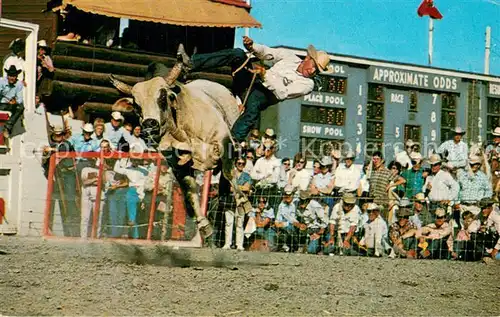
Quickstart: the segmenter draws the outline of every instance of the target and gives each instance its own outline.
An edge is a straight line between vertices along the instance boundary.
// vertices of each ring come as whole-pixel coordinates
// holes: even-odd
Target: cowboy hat
[[[41,40],[37,42],[37,46],[38,48],[42,48],[47,52],[45,53],[50,54],[51,50],[51,48],[50,48],[45,40]]]
[[[120,112],[116,111],[113,111],[111,115],[113,119],[118,121],[121,120],[122,120],[123,122],[124,118]]]
[[[495,201],[494,201],[490,198],[485,197],[479,201],[479,207],[482,209],[490,207],[494,205]]]
[[[434,165],[440,163],[441,163],[441,159],[440,155],[436,154],[432,154],[429,159],[429,163],[430,165]]]
[[[347,204],[355,204],[356,202],[356,198],[354,194],[352,193],[345,193],[342,198],[342,201]]]
[[[442,208],[437,208],[435,212],[436,219],[437,218],[442,218],[446,216],[446,213],[444,209]]]
[[[496,137],[500,137],[500,127],[496,127],[492,132],[492,135]]]
[[[462,135],[466,133],[466,131],[460,127],[456,126],[458,127],[455,127],[452,131],[456,134],[460,134]]]
[[[421,162],[422,160],[422,155],[420,153],[416,152],[412,152],[409,156],[412,161],[414,161]]]
[[[376,211],[374,210],[380,211],[380,206],[375,203],[369,203],[367,207],[367,211]]]
[[[94,132],[94,128],[92,124],[90,123],[86,123],[82,128],[83,131],[88,133],[92,133]]]
[[[24,50],[25,48],[25,40],[24,40],[20,38],[15,38],[9,45],[9,49],[16,53]]]
[[[15,76],[19,75],[22,71],[23,70],[19,70],[14,66],[16,65],[12,65],[8,68],[10,69],[4,69],[4,70],[7,74],[9,76]]]
[[[284,187],[283,192],[286,195],[292,195],[294,193],[294,189],[292,185],[288,184]]]
[[[321,166],[329,166],[333,164],[332,160],[330,156],[325,156],[319,161],[321,162],[319,162]]]
[[[397,210],[396,215],[397,218],[408,217],[412,215],[412,211],[408,208],[401,208]]]
[[[425,197],[424,193],[418,193],[414,196],[414,200],[422,203],[425,201]]]
[[[276,135],[274,130],[270,128],[267,128],[265,131],[263,138],[267,138],[274,139],[276,138]]]
[[[57,125],[53,127],[52,132],[52,133],[56,135],[63,134],[64,132],[64,130],[62,126],[58,125]]]
[[[344,155],[344,159],[348,159],[349,158],[353,159],[357,156],[356,155],[352,150],[347,151]]]
[[[307,191],[301,190],[299,194],[299,199],[302,200],[307,200],[311,198],[311,194]]]
[[[469,158],[469,164],[473,165],[476,164],[481,164],[481,158],[477,156],[473,156]]]
[[[312,58],[316,65],[319,70],[323,72],[325,71],[329,71],[332,70],[328,67],[330,62],[330,58],[328,54],[324,51],[317,51],[315,47],[313,45],[309,45],[307,49],[307,54]]]

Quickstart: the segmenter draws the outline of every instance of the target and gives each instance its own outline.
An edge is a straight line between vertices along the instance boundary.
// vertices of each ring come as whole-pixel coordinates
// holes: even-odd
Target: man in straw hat
[[[442,161],[438,154],[432,154],[429,160],[429,164],[431,165],[431,174],[427,178],[424,187],[431,204],[431,210],[439,204],[443,206],[447,206],[457,201],[460,187],[458,183],[449,172],[446,165],[441,165]]]
[[[392,224],[389,230],[389,236],[392,243],[395,254],[400,257],[412,258],[416,258],[416,241],[415,236],[417,229],[416,225],[409,220],[409,219],[412,214],[411,208],[409,205],[403,206],[402,204],[399,208],[396,214],[397,218],[397,222]]]
[[[441,144],[437,150],[437,153],[445,157],[447,161],[447,165],[450,169],[454,169],[465,168],[466,166],[468,155],[468,147],[466,143],[461,140],[465,134],[465,130],[460,127],[456,127],[453,131],[454,132],[454,136],[452,140],[449,140]]]
[[[459,170],[457,173],[457,179],[461,187],[460,196],[461,205],[464,212],[466,210],[471,212],[476,216],[479,212],[479,208],[477,208],[476,203],[484,198],[491,198],[493,193],[491,184],[486,175],[480,170],[481,166],[481,158],[476,156],[470,158],[469,163],[470,167],[470,171]],[[456,216],[457,223],[459,223],[459,216]]]
[[[15,124],[23,114],[24,110],[23,90],[24,88],[23,84],[18,80],[18,76],[21,72],[21,70],[16,68],[16,66],[12,65],[7,69],[4,69],[7,76],[6,78],[0,78],[0,110],[12,112],[8,120],[4,125],[3,134],[5,138],[9,137]]]
[[[345,192],[357,193],[361,194],[360,187],[360,182],[362,175],[361,169],[353,164],[356,157],[355,153],[349,149],[343,156],[344,164],[339,164],[334,173],[335,179],[334,184],[335,190],[335,194],[341,194]]]
[[[435,222],[428,225],[417,230],[416,237],[419,240],[418,249],[422,258],[443,259],[448,258],[449,254],[447,240],[452,231],[452,227],[446,220],[446,213],[444,209],[438,208],[435,213]]]
[[[308,94],[313,90],[314,84],[313,77],[319,72],[327,70],[330,62],[329,55],[323,51],[317,51],[311,44],[307,50],[307,57],[303,60],[288,50],[271,48],[255,43],[251,38],[244,36],[243,41],[244,47],[262,62],[271,67],[267,69],[262,66],[256,66],[250,71],[243,67],[247,61],[247,56],[243,50],[238,48],[224,50],[212,53],[194,55],[190,58],[186,53],[182,44],[178,47],[178,58],[184,63],[186,71],[198,71],[225,66],[231,66],[233,73],[233,91],[241,100],[245,100],[246,90],[249,89],[248,97],[242,114],[232,127],[232,133],[235,139],[239,143],[245,140],[250,130],[257,122],[260,112],[282,100],[299,97]],[[251,88],[252,73],[259,74],[258,79]]]
[[[493,144],[488,145],[485,152],[488,159],[492,160],[492,157],[500,155],[500,127],[496,127],[493,131],[491,131],[493,138]]]

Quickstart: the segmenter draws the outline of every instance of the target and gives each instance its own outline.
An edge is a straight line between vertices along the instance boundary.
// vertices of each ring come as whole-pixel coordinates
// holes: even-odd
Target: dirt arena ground
[[[45,240],[36,238],[0,237],[0,248],[5,254],[0,254],[0,315],[185,315],[222,316],[291,315],[295,316],[382,315],[421,315],[444,316],[461,315],[488,316],[499,315],[500,267],[499,263],[463,263],[444,261],[423,261],[317,256],[297,254],[239,252],[206,249],[190,250],[171,250],[163,247],[145,246],[138,247],[122,246],[115,243],[91,243]]]

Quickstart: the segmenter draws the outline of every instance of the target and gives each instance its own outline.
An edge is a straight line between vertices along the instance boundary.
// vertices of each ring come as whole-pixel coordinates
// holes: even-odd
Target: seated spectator
[[[232,244],[233,228],[236,219],[236,239],[235,243],[238,251],[243,251],[244,249],[243,245],[244,235],[243,224],[245,216],[245,211],[241,208],[237,208],[232,194],[231,196],[232,200],[231,204],[232,208],[227,208],[225,211],[225,243],[222,249],[230,249]],[[233,176],[239,189],[245,193],[249,194],[252,184],[252,179],[248,173],[244,172],[244,168],[246,164],[245,158],[240,157],[235,160],[235,168],[233,171]],[[229,190],[233,191],[232,186]]]
[[[130,133],[122,126],[124,119],[120,112],[115,111],[112,114],[111,122],[105,124],[105,129],[104,138],[110,141],[112,148],[116,150],[121,150],[119,147],[119,143],[122,138],[127,142],[130,142],[131,137]]]
[[[353,164],[356,156],[353,151],[347,151],[344,156],[344,163],[339,164],[334,173],[335,177],[334,184],[335,190],[335,194],[342,194],[346,192],[354,193],[356,195],[360,185],[361,175],[361,170]]]
[[[496,205],[491,199],[483,198],[479,204],[481,211],[477,218],[480,221],[477,224],[479,228],[472,228],[471,231],[477,232],[476,242],[485,256],[489,255],[492,259],[500,260],[500,210],[497,203]]]
[[[129,122],[125,122],[123,125],[123,126],[125,129],[126,130],[127,130],[131,135],[133,131],[133,127],[131,123]]]
[[[250,175],[254,167],[255,159],[255,150],[251,149],[253,148],[248,148],[245,155],[246,159],[246,165],[244,171],[248,173]]]
[[[356,204],[356,197],[351,193],[344,193],[341,201],[334,206],[329,219],[329,240],[327,244],[329,248],[328,251],[332,255],[336,249],[342,254],[351,254],[353,251],[353,244],[356,244],[358,240],[355,234],[358,230],[358,227],[361,211]]]
[[[435,222],[417,230],[416,237],[419,241],[418,246],[419,253],[422,258],[439,259],[447,259],[449,255],[447,243],[448,236],[451,234],[452,228],[446,220],[446,213],[442,208],[438,208],[435,213]]]
[[[255,223],[255,230],[252,235],[249,239],[252,245],[249,249],[258,249],[259,247],[255,245],[255,241],[259,241],[262,240],[267,241],[267,244],[270,250],[275,250],[276,241],[276,233],[272,227],[274,222],[275,217],[273,208],[268,205],[267,201],[267,197],[259,197],[257,206],[249,215],[250,219],[251,217]]]
[[[492,194],[493,194],[490,182],[485,174],[480,170],[481,166],[481,159],[478,157],[472,157],[469,163],[471,172],[461,169],[457,171],[457,178],[461,188],[460,195],[460,199],[463,210],[471,211],[476,216],[480,211],[477,207],[477,203],[484,198],[491,198]],[[460,223],[459,218],[455,218],[457,224]]]
[[[307,227],[308,242],[307,249],[307,253],[312,254],[317,254],[321,249],[323,242],[330,240],[326,231],[328,224],[328,212],[319,202],[314,199],[312,199],[310,193],[306,191],[301,191],[299,195],[298,211],[302,216],[304,222]]]
[[[45,105],[41,100],[39,95],[36,95],[35,98],[35,114],[40,115],[44,115],[46,110],[45,107]]]
[[[16,70],[19,70],[18,77],[20,83],[24,86],[26,86],[24,81],[25,63],[25,39],[17,38],[11,42],[8,48],[12,51],[4,57],[2,65],[3,65],[3,78],[7,79],[8,75],[8,71],[13,65]]]
[[[410,156],[412,168],[403,171],[401,176],[406,180],[404,184],[405,188],[405,196],[409,198],[414,197],[418,193],[420,193],[424,184],[423,170],[422,165],[422,155],[417,152],[411,152]]]
[[[313,163],[313,177],[318,174],[321,173],[321,168],[320,161],[318,160],[314,160]]]
[[[287,185],[291,169],[291,163],[289,158],[283,158],[281,161],[281,165],[280,178],[278,184],[278,188],[281,190]]]
[[[390,228],[389,232],[389,236],[396,256],[401,257],[412,258],[416,258],[416,241],[415,236],[417,229],[414,223],[413,223],[408,219],[412,213],[410,208],[401,206],[397,213],[397,222],[393,223]]]
[[[433,215],[429,212],[425,198],[425,195],[422,193],[418,193],[413,199],[413,212],[414,214],[410,217],[410,221],[415,224],[418,229],[429,224],[434,222]]]
[[[3,135],[7,140],[12,132],[12,129],[24,112],[24,106],[23,93],[24,85],[18,80],[18,76],[22,71],[21,69],[17,69],[13,64],[8,69],[4,69],[6,77],[0,78],[0,110],[11,112],[11,115],[3,127]]]
[[[359,244],[360,247],[366,250],[366,255],[371,256],[379,257],[389,253],[392,249],[388,242],[388,230],[387,225],[380,215],[380,207],[373,203],[369,203],[367,207],[368,215],[370,220],[365,224],[364,231],[364,235]]]
[[[284,189],[281,203],[279,204],[275,222],[275,226],[277,235],[277,244],[278,250],[281,245],[283,251],[287,252],[295,250],[298,248],[298,232],[303,232],[304,233],[307,228],[306,224],[299,222],[297,218],[297,212],[295,204],[293,202],[293,197],[294,193],[292,185],[287,185]]]
[[[307,160],[301,153],[297,153],[294,157],[293,161],[294,167],[290,172],[288,184],[292,185],[293,189],[298,193],[300,191],[307,191],[311,180],[311,173],[307,170],[305,168],[307,164]]]
[[[451,258],[455,260],[472,261],[476,261],[482,258],[482,252],[481,247],[477,248],[476,233],[480,226],[479,220],[475,220],[475,216],[471,212],[467,211],[462,214],[463,226],[456,235],[455,240],[451,234],[447,241],[449,251],[451,254]]]

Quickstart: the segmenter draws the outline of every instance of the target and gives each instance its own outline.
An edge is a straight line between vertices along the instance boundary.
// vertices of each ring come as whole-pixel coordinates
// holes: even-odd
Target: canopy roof
[[[212,27],[253,27],[260,28],[261,24],[248,13],[249,6],[245,2],[238,0],[125,0],[63,0],[63,5],[71,5],[85,12],[119,18],[128,18],[134,20],[153,22],[185,26]]]

